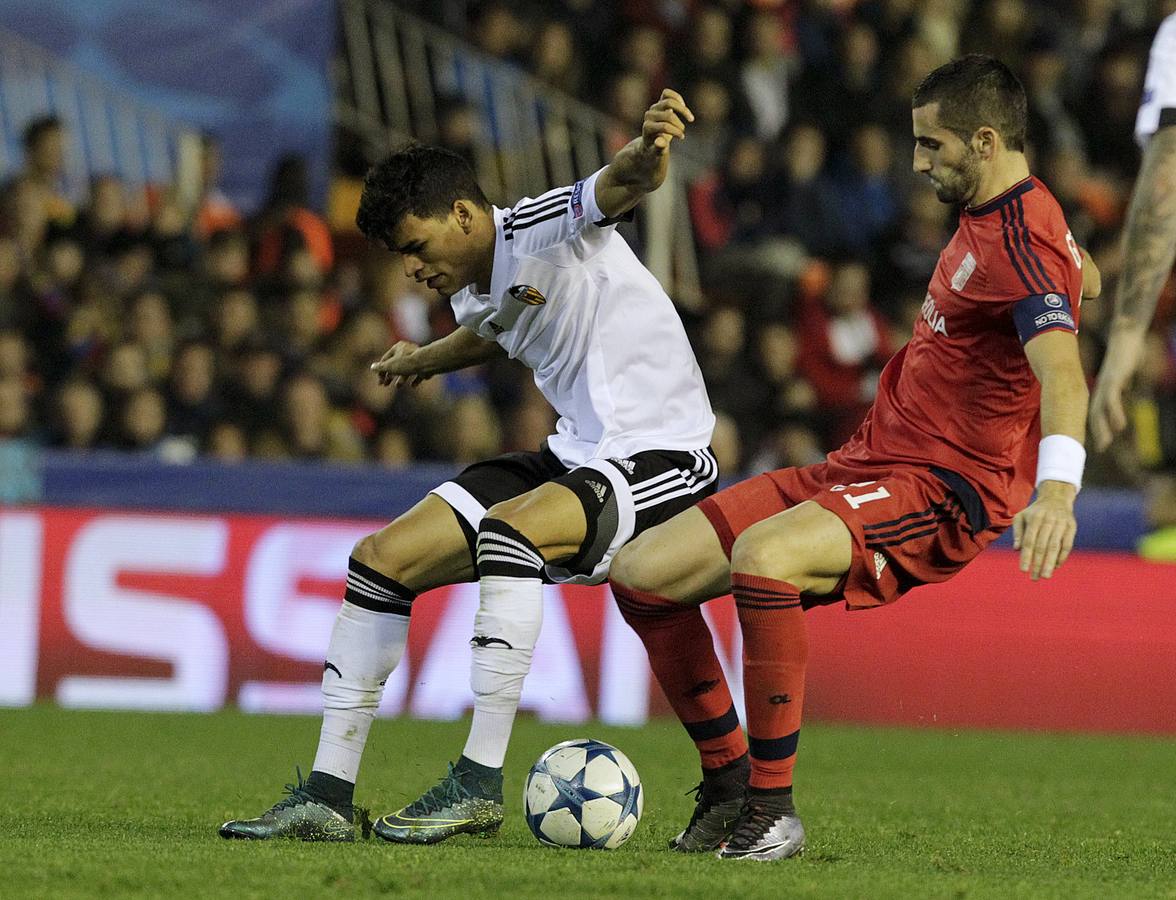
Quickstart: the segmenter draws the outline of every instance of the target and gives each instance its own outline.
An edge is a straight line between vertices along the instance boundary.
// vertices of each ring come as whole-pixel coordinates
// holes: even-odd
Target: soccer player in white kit
[[[700,371],[672,303],[653,275],[644,268],[614,226],[666,178],[670,144],[694,117],[678,94],[668,89],[645,114],[642,132],[604,168],[581,181],[503,209],[490,206],[464,159],[438,148],[410,145],[374,167],[367,175],[357,220],[360,230],[402,256],[406,272],[450,300],[460,328],[425,347],[400,342],[372,366],[384,384],[413,383],[505,354],[524,363],[560,416],[556,431],[537,452],[511,453],[471,466],[380,531],[359,541],[350,557],[346,593],[331,638],[323,675],[324,721],[311,776],[259,818],[226,822],[219,831],[224,837],[346,841],[354,839],[353,789],[368,732],[386,680],[403,654],[413,601],[419,593],[443,585],[478,579],[480,602],[471,643],[474,716],[464,753],[437,785],[408,806],[376,820],[374,831],[391,842],[433,843],[459,833],[493,834],[503,820],[501,766],[542,618],[542,582],[600,583],[615,552],[630,539],[713,493],[719,472],[709,446],[714,420]]]
[[[1090,428],[1097,448],[1104,450],[1127,423],[1122,398],[1142,355],[1143,346],[1160,294],[1176,259],[1176,13],[1166,16],[1153,41],[1140,109],[1137,116],[1135,138],[1143,149],[1142,163],[1135,182],[1124,231],[1122,273],[1115,292],[1113,317],[1106,353],[1091,399]]]

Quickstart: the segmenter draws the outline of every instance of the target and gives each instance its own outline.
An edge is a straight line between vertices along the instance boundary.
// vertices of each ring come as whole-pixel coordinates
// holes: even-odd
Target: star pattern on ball
[[[548,808],[549,813],[561,808],[568,808],[578,815],[579,808],[587,801],[609,797],[609,795],[602,794],[587,787],[584,783],[586,768],[581,768],[572,779],[563,779],[553,776],[553,781],[559,793],[558,799]]]
[[[626,757],[609,744],[591,739],[579,739],[558,744],[543,754],[533,767],[528,783],[528,804],[532,801],[530,793],[531,778],[540,777],[547,783],[534,798],[544,809],[527,806],[525,812],[528,825],[539,841],[547,845],[595,849],[615,846],[627,840],[641,814],[641,782],[625,770],[633,767]],[[565,753],[563,762],[553,761],[553,755],[561,750],[582,755],[574,761]],[[620,839],[610,846],[623,826]],[[564,775],[555,774],[562,769]]]

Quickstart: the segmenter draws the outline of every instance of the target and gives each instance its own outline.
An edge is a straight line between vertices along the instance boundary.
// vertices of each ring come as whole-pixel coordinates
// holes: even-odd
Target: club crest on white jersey
[[[546,299],[542,292],[530,285],[524,284],[515,284],[508,289],[511,296],[517,300],[529,306],[538,306],[546,303]]]

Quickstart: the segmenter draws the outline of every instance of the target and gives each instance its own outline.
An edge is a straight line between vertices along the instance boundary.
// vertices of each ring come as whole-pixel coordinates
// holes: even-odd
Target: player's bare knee
[[[762,522],[748,528],[735,540],[731,555],[731,568],[733,572],[791,582],[800,574],[796,552],[790,540],[767,522]]]
[[[533,539],[527,532],[524,512],[527,505],[524,495],[496,503],[488,508],[482,520],[496,520],[504,523],[520,533],[527,535],[528,539]]]
[[[511,524],[513,518],[517,518],[519,513],[528,505],[528,499],[526,494],[498,502],[489,507],[484,515],[485,518],[492,518]]]
[[[642,538],[639,537],[620,549],[611,562],[608,575],[610,582],[614,583],[626,588],[647,593],[660,593],[664,586],[658,576],[658,567],[651,564],[642,551]]]
[[[354,560],[405,585],[413,584],[425,568],[425,561],[414,557],[405,550],[404,542],[398,541],[384,529],[361,538],[354,546],[351,555]]]
[[[379,547],[378,534],[373,533],[365,536],[355,543],[351,553],[351,558],[368,567],[380,571]]]

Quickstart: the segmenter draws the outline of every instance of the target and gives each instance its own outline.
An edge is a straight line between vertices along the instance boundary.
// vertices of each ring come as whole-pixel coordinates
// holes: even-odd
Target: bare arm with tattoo
[[[1124,235],[1124,266],[1115,295],[1113,316],[1108,347],[1091,402],[1090,421],[1096,447],[1102,451],[1126,424],[1123,395],[1139,361],[1146,333],[1154,313],[1159,295],[1176,259],[1176,125],[1157,130],[1147,144],[1129,208]]]

